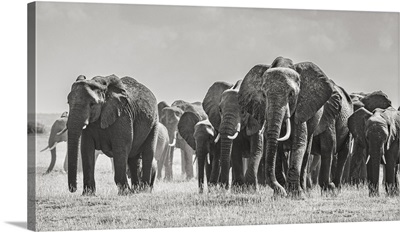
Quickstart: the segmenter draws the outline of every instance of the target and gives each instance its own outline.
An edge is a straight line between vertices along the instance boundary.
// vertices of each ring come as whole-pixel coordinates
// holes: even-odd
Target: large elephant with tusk
[[[270,66],[266,65],[257,65],[250,70],[246,75],[239,90],[239,104],[262,125],[265,124],[264,137],[266,159],[265,164],[266,176],[268,185],[274,190],[274,195],[287,195],[287,190],[294,196],[300,196],[303,192],[305,186],[306,166],[311,149],[313,135],[317,128],[321,120],[323,113],[323,106],[331,97],[334,90],[333,82],[328,78],[318,66],[310,62],[306,62],[295,64],[289,59],[278,56]],[[290,159],[287,174],[286,190],[278,181],[275,174],[278,146],[278,142],[283,142],[284,148],[290,152]],[[286,124],[286,132],[281,136],[281,127]]]
[[[220,180],[222,187],[229,189],[229,171],[231,165],[232,167],[232,186],[237,190],[245,188],[256,190],[258,185],[258,170],[260,161],[263,155],[263,132],[265,125],[260,124],[253,116],[243,110],[238,101],[238,92],[242,81],[240,80],[235,85],[224,82],[216,82],[209,88],[203,101],[203,107],[208,116],[210,122],[217,132],[217,136],[216,140],[220,140],[221,173]],[[247,169],[244,170],[243,158],[247,158]]]
[[[189,180],[194,177],[193,164],[192,165],[193,159],[194,151],[183,138],[179,135],[178,130],[178,124],[180,119],[185,112],[193,112],[199,115],[203,119],[208,118],[199,102],[191,103],[182,100],[178,100],[174,102],[169,107],[165,102],[161,102],[158,104],[159,108],[158,108],[161,113],[160,116],[160,122],[167,128],[169,137],[170,145],[170,154],[167,161],[168,165],[172,167],[174,151],[178,147],[181,151],[181,160],[182,174],[186,174],[186,179]],[[173,174],[171,171],[169,178],[172,180]]]

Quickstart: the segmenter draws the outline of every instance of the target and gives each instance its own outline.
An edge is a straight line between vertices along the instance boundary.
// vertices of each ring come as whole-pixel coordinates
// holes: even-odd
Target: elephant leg
[[[307,178],[308,161],[310,156],[312,144],[313,139],[313,135],[311,134],[312,135],[308,135],[307,143],[307,147],[305,152],[301,166],[300,179],[300,185],[303,190],[306,190],[307,188],[306,184]]]
[[[129,168],[131,179],[131,181],[132,191],[137,192],[139,191],[140,181],[140,179],[138,173],[140,169],[140,165],[139,158],[138,160],[139,155],[136,156],[131,158],[128,158],[127,163]],[[121,194],[123,194],[122,192]],[[115,162],[114,163],[115,165]]]
[[[88,137],[87,133],[82,133],[81,140],[81,150],[80,155],[78,152],[78,157],[81,157],[82,161],[83,171],[83,195],[95,195],[96,190],[95,181],[95,152],[94,145],[92,139]]]
[[[243,187],[244,182],[243,167],[242,158],[240,153],[234,150],[234,148],[233,147],[231,155],[232,175],[232,188],[235,188],[235,190],[239,190],[239,188]]]
[[[144,149],[142,153],[142,174],[143,172],[141,188],[146,191],[148,190],[148,187],[150,187],[150,191],[153,186],[151,184],[151,175],[152,165],[154,157],[156,146],[157,137],[156,128],[153,128],[149,134],[148,137],[143,145]]]
[[[215,156],[213,157],[211,165],[212,165],[211,172],[210,182],[210,186],[215,186],[220,183],[220,174],[221,170],[220,161],[220,155],[219,151],[216,151],[215,154]]]
[[[303,160],[307,147],[307,128],[306,123],[296,124],[296,128],[293,129],[293,133],[291,136],[292,140],[293,140],[290,152],[290,160],[288,170],[288,175],[287,179],[288,185],[288,192],[294,197],[301,197],[303,192],[301,187],[300,182],[301,169]]]
[[[194,177],[193,168],[193,157],[192,150],[187,144],[184,150],[182,148],[182,151],[184,159],[185,170],[186,176],[186,180],[189,180],[193,178]]]
[[[340,190],[341,186],[342,178],[346,161],[347,161],[349,152],[350,150],[350,143],[351,139],[349,134],[344,142],[344,144],[338,152],[337,163],[336,168],[335,172],[336,170],[335,176],[333,182],[336,185],[334,186]]]
[[[385,189],[389,196],[398,196],[399,194],[399,189],[397,177],[397,154],[399,151],[399,146],[400,145],[396,144],[390,147],[390,148],[384,155],[386,159],[386,172]]]
[[[165,174],[165,180],[168,181],[172,181],[173,179],[173,163],[174,151],[174,147],[169,147],[168,156],[166,158],[166,162],[167,164]]]
[[[183,177],[186,173],[186,164],[185,153],[184,149],[181,149],[181,174]]]
[[[66,151],[66,154],[64,159],[63,168],[64,172],[67,173],[68,171],[68,151]]]
[[[333,128],[329,128],[321,134],[321,164],[319,176],[319,184],[321,188],[322,191],[331,190],[333,190],[335,187],[333,183],[331,183],[331,172],[332,162],[333,156],[335,152],[336,136],[335,130]]]
[[[314,186],[318,184],[319,175],[320,169],[321,156],[319,155],[314,155],[313,160],[311,164],[311,181]]]
[[[267,186],[266,180],[265,163],[265,155],[263,154],[260,161],[257,174],[258,184],[260,184],[260,185],[265,187],[266,186]]]
[[[286,177],[285,173],[284,168],[283,168],[285,155],[282,143],[278,143],[277,155],[276,160],[276,167],[275,172],[276,178],[278,182],[281,186],[286,186]]]

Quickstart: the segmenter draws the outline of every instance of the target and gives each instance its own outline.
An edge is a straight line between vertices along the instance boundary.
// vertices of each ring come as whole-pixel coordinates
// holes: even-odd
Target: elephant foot
[[[289,183],[287,188],[288,192],[287,197],[289,197],[293,199],[302,200],[304,200],[306,198],[303,190],[299,184],[297,184]]]
[[[274,192],[273,197],[274,199],[279,198],[287,197],[287,193],[285,189],[281,186],[279,186],[281,185],[277,186],[273,188]]]
[[[369,197],[379,197],[379,192],[374,191],[370,191],[369,193]]]
[[[398,187],[394,186],[386,186],[386,190],[387,194],[388,197],[392,197],[399,196],[399,191]]]
[[[82,193],[82,196],[96,196],[95,193],[95,191],[96,193],[95,188],[91,187],[90,189],[90,187],[86,187],[86,189],[85,187]]]

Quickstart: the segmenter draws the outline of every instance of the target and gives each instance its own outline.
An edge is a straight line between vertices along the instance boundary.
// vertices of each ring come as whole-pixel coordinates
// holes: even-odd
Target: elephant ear
[[[104,78],[96,78],[95,81],[102,85],[104,90],[104,103],[101,110],[100,119],[100,125],[103,130],[108,127],[114,123],[118,117],[120,117],[128,102],[128,98],[126,90],[124,85],[116,75],[112,75]]]
[[[162,112],[162,111],[165,107],[169,107],[169,105],[164,101],[162,101],[157,104],[158,109],[159,121],[162,122],[164,116]]]
[[[247,73],[241,84],[239,91],[238,100],[239,98],[239,104],[245,112],[247,112],[255,118],[259,122],[263,122],[264,120],[265,109],[266,105],[266,101],[264,92],[262,88],[263,84],[263,79],[262,77],[265,71],[266,71],[271,67],[268,65],[256,65]]]
[[[365,108],[371,112],[375,110],[377,108],[385,109],[391,106],[391,102],[386,94],[381,91],[375,91],[362,98],[361,101],[364,105]]]
[[[350,132],[356,140],[358,140],[365,144],[365,137],[364,133],[365,129],[365,123],[368,118],[372,116],[372,113],[363,107],[353,113],[348,119],[348,127]]]
[[[196,146],[195,139],[193,135],[195,130],[195,125],[201,120],[200,116],[195,113],[191,112],[185,112],[180,119],[178,123],[178,131],[182,138],[188,143],[191,148],[195,150]]]
[[[295,115],[295,122],[301,123],[306,121],[313,117],[318,110],[326,103],[331,96],[333,91],[333,85],[328,78],[318,66],[311,62],[302,62],[304,63],[299,63],[294,66],[295,70],[300,76],[300,80],[301,82],[299,95],[297,101],[297,105]]]
[[[221,96],[224,91],[232,87],[232,84],[231,84],[224,82],[215,82],[208,90],[202,104],[205,112],[208,116],[208,118],[213,127],[217,130],[219,130],[219,128],[221,121],[220,110],[219,105],[221,100]]]

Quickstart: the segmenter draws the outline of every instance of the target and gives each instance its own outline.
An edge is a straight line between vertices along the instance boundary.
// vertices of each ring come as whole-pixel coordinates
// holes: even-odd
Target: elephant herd
[[[370,197],[379,195],[380,164],[384,166],[385,190],[389,196],[399,196],[398,174],[400,154],[400,112],[393,108],[386,94],[380,91],[349,94],[331,79],[313,62],[294,63],[291,59],[278,57],[269,65],[257,65],[250,69],[243,79],[233,83],[218,81],[210,86],[201,102],[190,103],[179,99],[170,105],[162,101],[157,104],[155,96],[146,86],[129,77],[118,78],[114,75],[103,77],[98,76],[89,80],[81,74],[74,83],[68,96],[69,112],[53,124],[47,149],[52,151],[52,160],[47,173],[53,169],[55,160],[55,142],[67,141],[68,145],[66,169],[68,173],[68,186],[71,193],[77,190],[76,182],[78,154],[82,153],[83,185],[83,195],[95,194],[94,166],[97,156],[100,152],[113,159],[114,178],[119,194],[151,190],[156,176],[160,179],[163,167],[165,181],[173,180],[173,158],[175,147],[181,150],[181,170],[189,181],[194,177],[193,160],[197,161],[197,173],[199,192],[204,192],[205,182],[209,191],[217,188],[235,191],[257,191],[260,185],[272,188],[275,196],[302,197],[304,193],[318,183],[322,192],[333,192],[341,189],[343,183],[357,184],[363,182],[368,184]]]

